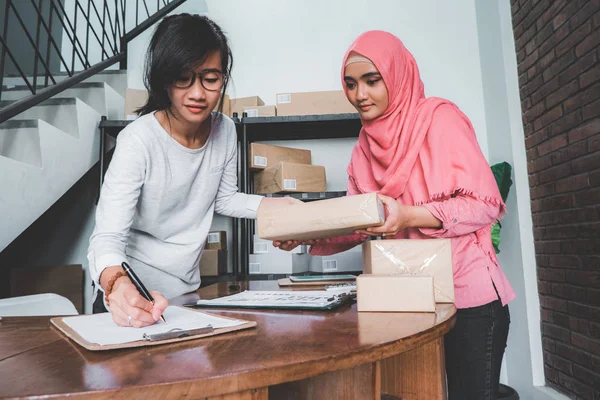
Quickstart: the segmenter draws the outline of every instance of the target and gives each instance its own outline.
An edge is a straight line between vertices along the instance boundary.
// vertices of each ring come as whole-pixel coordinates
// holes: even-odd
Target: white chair
[[[40,294],[0,299],[0,316],[33,316],[56,315],[77,315],[78,313],[75,307],[71,301],[64,297],[53,293]]]

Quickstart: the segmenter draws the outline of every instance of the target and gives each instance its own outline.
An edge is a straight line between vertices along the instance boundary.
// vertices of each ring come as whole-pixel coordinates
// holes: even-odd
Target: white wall
[[[204,13],[216,21],[226,33],[230,41],[234,57],[233,84],[229,91],[231,98],[258,95],[268,104],[274,104],[276,93],[302,91],[341,90],[340,69],[343,55],[353,40],[362,32],[372,29],[387,30],[401,38],[418,62],[427,94],[449,98],[460,106],[471,119],[476,129],[482,150],[487,154],[487,141],[474,0],[455,2],[432,1],[360,0],[263,0],[257,1],[207,0],[202,2],[190,1],[183,4],[176,12]],[[128,87],[142,89],[143,56],[151,34],[149,30],[129,47]]]

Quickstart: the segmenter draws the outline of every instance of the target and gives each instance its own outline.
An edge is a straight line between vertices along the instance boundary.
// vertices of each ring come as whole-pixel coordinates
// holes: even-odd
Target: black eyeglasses
[[[192,73],[183,75],[176,79],[173,83],[174,86],[178,88],[185,89],[191,87],[195,82],[197,75],[200,80],[201,84],[203,88],[209,91],[219,91],[223,87],[224,81],[224,75],[220,71],[210,70],[206,70],[208,71],[203,71],[197,74]]]

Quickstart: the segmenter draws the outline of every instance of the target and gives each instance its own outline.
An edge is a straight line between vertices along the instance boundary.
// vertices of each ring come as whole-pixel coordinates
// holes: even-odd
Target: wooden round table
[[[378,399],[385,393],[408,399],[446,399],[443,336],[454,324],[455,307],[451,304],[438,304],[435,313],[356,313],[356,304],[349,304],[332,311],[287,311],[224,309],[209,309],[203,310],[225,316],[256,321],[257,328],[208,338],[158,346],[98,352],[88,351],[68,339],[49,325],[49,317],[5,317],[0,322],[0,397],[29,397],[42,396],[49,398],[80,395],[89,398],[138,398],[243,399]],[[229,289],[232,282],[216,284],[172,300],[170,304],[184,304],[200,298],[208,299],[232,294],[241,290],[278,290],[277,281],[234,282],[241,287],[238,291]]]

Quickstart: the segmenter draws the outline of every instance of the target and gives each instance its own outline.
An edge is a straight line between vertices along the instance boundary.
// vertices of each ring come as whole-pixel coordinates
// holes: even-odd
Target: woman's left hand
[[[261,208],[274,209],[281,208],[293,205],[302,204],[303,202],[299,200],[292,197],[286,196],[287,197],[273,198],[268,198],[266,197],[261,200],[259,207],[259,211]]]
[[[411,211],[411,207],[400,204],[397,200],[390,197],[379,194],[378,197],[384,205],[386,212],[386,219],[384,224],[378,227],[372,227],[365,229],[355,231],[359,234],[371,236],[385,236],[390,237],[394,236],[404,229],[411,227],[411,222],[413,218]]]

